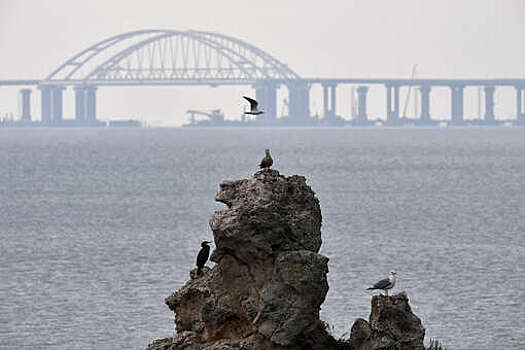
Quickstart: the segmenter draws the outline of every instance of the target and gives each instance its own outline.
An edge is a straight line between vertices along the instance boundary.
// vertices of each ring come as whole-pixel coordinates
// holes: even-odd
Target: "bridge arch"
[[[258,81],[270,79],[287,80],[301,79],[291,68],[266,52],[242,40],[224,35],[210,32],[189,30],[185,31],[173,30],[142,30],[122,34],[108,38],[93,45],[73,56],[51,73],[45,80],[49,83],[111,85],[113,83],[205,84],[252,84]]]

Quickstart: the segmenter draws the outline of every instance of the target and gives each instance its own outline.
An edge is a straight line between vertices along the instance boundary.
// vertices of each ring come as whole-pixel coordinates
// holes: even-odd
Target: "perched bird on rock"
[[[367,290],[373,290],[377,289],[384,290],[387,296],[388,296],[388,290],[392,289],[395,285],[397,276],[397,272],[391,271],[389,277],[381,280],[373,285],[372,287],[367,288]]]
[[[198,276],[202,273],[202,269],[207,261],[209,257],[210,252],[210,248],[209,244],[212,242],[207,241],[203,241],[201,244],[201,248],[198,254],[196,262],[197,266],[197,276]]]
[[[260,166],[261,169],[269,168],[272,166],[273,162],[273,160],[270,154],[270,150],[266,148],[265,153],[266,153],[265,156],[261,161]]]

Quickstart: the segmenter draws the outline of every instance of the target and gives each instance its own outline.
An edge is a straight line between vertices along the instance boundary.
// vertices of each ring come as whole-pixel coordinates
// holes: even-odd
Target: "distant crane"
[[[406,118],[406,114],[410,97],[411,93],[412,86],[410,84],[408,87],[408,91],[404,106],[403,111],[403,113],[402,117],[405,118]],[[417,64],[414,64],[412,68],[411,78],[409,79],[414,80],[416,74]]]

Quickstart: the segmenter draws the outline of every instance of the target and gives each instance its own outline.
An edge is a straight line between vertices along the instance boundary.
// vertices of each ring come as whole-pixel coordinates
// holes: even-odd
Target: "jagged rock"
[[[215,199],[226,204],[228,208],[214,213],[210,221],[210,225],[214,233],[216,248],[212,256],[212,260],[218,262],[222,256],[230,251],[235,251],[238,258],[244,261],[256,259],[266,260],[270,257],[275,257],[277,252],[291,250],[307,250],[318,252],[322,243],[320,229],[322,220],[319,202],[311,188],[307,185],[304,177],[300,176],[283,177],[275,170],[268,169],[257,172],[253,178],[234,181],[225,181],[220,184],[220,190]]]
[[[194,279],[202,277],[205,275],[209,274],[211,271],[211,270],[209,267],[205,266],[201,269],[201,273],[199,276],[198,271],[198,270],[199,269],[195,268],[190,271],[190,279]]]
[[[359,317],[354,323],[351,329],[351,334],[350,338],[352,343],[355,350],[373,350],[373,343],[371,339],[372,331],[369,323],[365,320]]]
[[[148,345],[147,349],[150,350],[171,350],[172,346],[173,338],[165,338],[163,339],[155,340],[154,342]]]
[[[289,252],[283,252],[278,256],[270,283],[264,288],[261,294],[260,312],[256,321],[260,333],[271,339],[274,343],[286,346],[299,342],[299,338],[305,331],[319,326],[319,310],[328,290],[328,284],[326,279],[328,258],[318,254],[304,250]]]
[[[198,277],[195,272],[190,273],[191,280],[165,300],[169,308],[175,312],[175,324],[177,335],[173,340],[172,349],[228,350],[233,349],[256,350],[274,350],[286,345],[288,349],[301,349],[305,343],[321,342],[322,337],[312,340],[310,334],[320,334],[319,310],[328,290],[326,277],[328,258],[318,254],[321,244],[321,212],[317,198],[302,176],[283,177],[276,170],[266,169],[258,172],[250,179],[222,182],[216,200],[226,204],[227,208],[215,212],[210,220],[210,226],[214,235],[215,249],[210,258],[217,264],[210,270],[206,270]]]
[[[172,342],[172,346],[169,350],[173,349],[184,350],[200,350],[200,346],[195,342],[196,336],[194,332],[186,331],[177,334],[175,338],[173,338]],[[150,349],[148,348],[148,350],[152,350]]]
[[[152,343],[147,350],[336,350],[423,350],[424,330],[419,319],[412,313],[405,293],[390,297],[374,296],[372,300],[372,310],[369,323],[361,318],[353,325],[349,341],[334,340],[319,319],[319,311],[327,293],[328,258],[318,254],[321,244],[321,212],[317,198],[302,176],[283,177],[276,170],[266,169],[258,172],[250,179],[222,182],[215,199],[228,207],[215,212],[209,221],[214,234],[215,248],[210,259],[217,264],[212,269],[204,268],[202,274],[196,276],[196,269],[190,272],[190,280],[180,289],[166,298],[165,302],[175,313],[176,337]]]
[[[362,319],[358,319],[352,327],[351,342],[356,350],[424,350],[423,342],[425,331],[420,320],[412,311],[409,304],[407,295],[403,292],[392,296],[377,295],[372,298],[372,308],[368,323]]]

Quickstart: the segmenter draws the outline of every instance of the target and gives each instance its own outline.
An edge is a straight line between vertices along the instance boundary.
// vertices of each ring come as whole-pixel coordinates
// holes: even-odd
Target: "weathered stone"
[[[424,331],[418,318],[411,311],[405,294],[389,297],[373,296],[370,323],[360,319],[353,325],[350,341],[335,340],[328,332],[319,319],[319,311],[327,293],[328,258],[318,254],[321,243],[321,212],[317,198],[302,176],[283,177],[276,170],[266,169],[256,173],[252,178],[221,183],[216,200],[226,204],[227,208],[215,212],[210,220],[216,247],[210,258],[217,264],[211,269],[205,267],[198,277],[195,269],[190,272],[190,280],[180,289],[166,298],[165,302],[175,313],[176,337],[152,343],[147,350],[336,350],[423,350],[422,343]]]
[[[213,261],[218,262],[223,255],[231,251],[235,251],[238,258],[244,261],[251,261],[255,259],[266,260],[281,251],[294,250],[309,250],[317,253],[321,245],[321,213],[319,203],[314,193],[306,183],[305,178],[301,176],[283,177],[275,170],[268,169],[257,172],[253,178],[234,181],[225,181],[220,184],[220,190],[215,199],[228,205],[227,209],[216,211],[210,220],[210,225],[214,233],[216,248],[212,256]]]
[[[186,331],[199,332],[202,328],[201,311],[206,301],[208,301],[211,294],[210,285],[211,274],[203,274],[202,277],[188,281],[184,286],[175,293],[166,298],[165,301],[169,308],[175,312],[175,316],[176,332],[182,332]]]
[[[196,343],[196,335],[194,332],[186,331],[182,331],[184,332],[179,332],[175,338],[174,337],[172,344],[172,348],[169,350],[200,350],[200,346]],[[149,350],[151,349],[146,349]]]
[[[227,208],[215,212],[210,220],[216,247],[210,259],[217,264],[210,270],[204,269],[199,277],[194,270],[190,274],[191,279],[180,290],[166,298],[166,304],[174,311],[177,335],[173,343],[173,350],[198,344],[199,349],[235,349],[270,350],[281,349],[281,345],[290,345],[289,349],[300,349],[302,343],[313,340],[306,335],[319,327],[319,310],[328,290],[326,277],[328,259],[318,254],[321,243],[321,213],[319,203],[314,193],[301,176],[283,177],[276,170],[266,169],[256,173],[251,179],[222,182],[216,200],[226,204]]]
[[[373,342],[371,339],[372,331],[370,325],[365,319],[359,318],[354,323],[351,329],[351,337],[350,337],[354,350],[373,350]]]
[[[424,350],[423,342],[425,331],[420,320],[412,311],[409,304],[407,295],[403,292],[396,295],[390,296],[377,295],[372,298],[372,309],[369,320],[370,325],[372,332],[372,337],[375,346],[374,349],[381,350]]]
[[[284,252],[279,255],[275,263],[275,268],[270,283],[262,290],[260,312],[256,321],[260,333],[271,339],[274,343],[286,346],[300,342],[300,337],[305,332],[318,326],[320,306],[324,300],[328,289],[328,284],[326,279],[328,258],[310,251],[303,250],[299,251]]]
[[[163,339],[159,339],[148,345],[147,350],[171,350],[172,346],[173,338],[165,338]]]
[[[203,277],[203,276],[208,274],[212,271],[211,270],[209,267],[205,266],[201,269],[201,274],[198,274],[198,270],[199,269],[195,268],[190,271],[190,279],[194,279]]]

